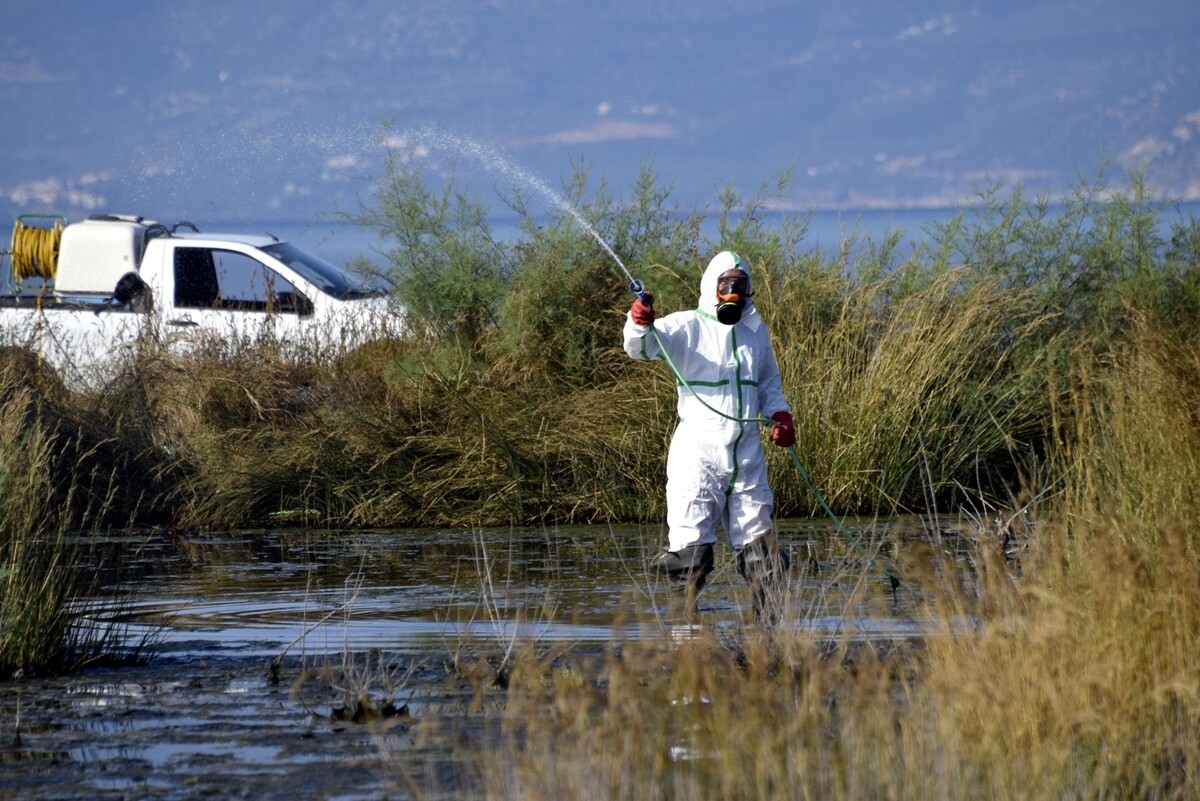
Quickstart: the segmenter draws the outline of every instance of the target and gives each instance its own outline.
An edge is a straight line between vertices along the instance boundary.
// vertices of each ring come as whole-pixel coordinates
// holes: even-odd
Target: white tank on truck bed
[[[139,217],[119,215],[108,215],[89,219],[69,225],[63,230],[54,285],[55,291],[62,295],[109,295],[125,273],[138,272],[147,239],[159,232],[166,233],[166,229],[156,222]]]

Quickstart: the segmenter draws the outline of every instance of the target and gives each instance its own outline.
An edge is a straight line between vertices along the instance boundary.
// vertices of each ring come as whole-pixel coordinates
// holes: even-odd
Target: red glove
[[[652,325],[655,318],[655,313],[652,306],[653,302],[653,296],[648,293],[643,293],[643,296],[639,296],[633,303],[630,312],[633,322],[639,325]]]
[[[770,439],[777,447],[792,447],[795,443],[795,429],[792,415],[786,411],[778,411],[770,418],[775,421],[770,430]]]

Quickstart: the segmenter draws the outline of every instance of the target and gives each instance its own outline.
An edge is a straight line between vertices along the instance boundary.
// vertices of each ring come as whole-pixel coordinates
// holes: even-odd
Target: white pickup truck
[[[23,215],[15,222],[8,269],[0,272],[0,347],[23,347],[38,353],[70,383],[88,385],[103,377],[105,368],[147,332],[179,350],[201,341],[253,342],[269,336],[280,342],[328,350],[362,343],[402,324],[402,315],[389,304],[385,294],[353,275],[289,243],[261,235],[203,234],[186,221],[170,227],[141,217],[104,215],[69,224],[63,218],[44,215]]]

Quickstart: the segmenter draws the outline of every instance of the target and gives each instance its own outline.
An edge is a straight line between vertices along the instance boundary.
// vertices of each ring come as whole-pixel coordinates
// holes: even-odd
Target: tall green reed
[[[57,414],[64,397],[63,388],[22,353],[0,352],[0,675],[6,676],[69,669],[83,662],[101,658],[132,658],[149,643],[126,644],[118,627],[87,625],[81,614],[99,580],[99,564],[77,527],[82,519],[104,520],[120,493],[114,489],[113,476],[95,461],[96,447],[63,423]],[[73,474],[72,467],[89,464],[93,467]]]

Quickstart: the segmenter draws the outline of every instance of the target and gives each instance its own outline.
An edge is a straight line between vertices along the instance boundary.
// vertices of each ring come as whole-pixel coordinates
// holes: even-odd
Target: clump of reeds
[[[646,501],[662,469],[659,443],[647,440],[637,421],[671,413],[672,406],[632,382],[604,388],[577,385],[549,393],[542,379],[517,379],[503,356],[494,365],[454,342],[432,344],[418,337],[384,337],[340,355],[313,355],[283,344],[270,342],[213,352],[138,360],[121,384],[140,399],[120,423],[137,429],[159,508],[169,509],[176,522],[211,527],[253,522],[392,525],[530,522],[543,519],[627,519],[652,512]],[[554,375],[554,365],[534,360],[516,370]],[[607,358],[614,373],[630,368],[611,353]],[[635,427],[622,426],[614,443],[605,438],[631,419]],[[578,495],[567,500],[566,487]]]
[[[98,497],[93,494],[112,482],[94,474],[86,483],[63,466],[67,459],[77,458],[85,463],[92,457],[82,446],[79,433],[62,424],[55,411],[63,387],[46,379],[36,363],[20,353],[0,353],[0,677],[66,669],[85,660],[111,655],[122,645],[118,628],[81,624],[81,611],[97,581],[97,562],[88,563],[89,550],[76,528],[81,518],[105,519],[114,493]]]
[[[1080,382],[1072,394],[1078,431],[1065,461],[1063,495],[1023,563],[1020,580],[989,596],[1004,600],[967,635],[929,639],[929,679],[921,690],[937,713],[934,721],[967,764],[980,792],[993,795],[1187,798],[1200,791],[1191,767],[1200,756],[1200,692],[1192,656],[1200,642],[1200,576],[1195,529],[1200,513],[1196,489],[1200,429],[1192,404],[1200,366],[1172,333],[1142,323],[1118,351],[1098,360],[1079,353]]]
[[[1011,462],[1013,450],[1041,439],[1046,396],[1035,389],[1028,361],[1018,369],[1013,352],[1028,345],[1036,324],[1020,320],[1026,298],[959,269],[929,275],[921,287],[901,289],[904,272],[892,273],[868,282],[850,282],[825,266],[788,271],[763,289],[765,313],[777,334],[778,358],[791,396],[799,434],[798,453],[824,486],[827,501],[843,511],[877,511],[880,498],[893,499],[911,508],[924,491],[944,500],[956,481],[976,487],[981,479],[999,484],[995,472]],[[820,508],[783,459],[776,459],[777,489],[785,505],[817,512]],[[840,306],[835,315],[825,314],[831,295]]]
[[[50,507],[45,496],[50,490],[44,471],[49,461],[48,444],[40,432],[27,426],[31,400],[28,391],[9,392],[0,410],[0,489],[3,499],[0,503],[0,573],[0,674],[6,675],[29,666],[54,661],[63,646],[68,619],[64,609],[70,599],[68,566],[60,564],[63,553],[62,530],[56,526],[47,527],[46,512]]]

